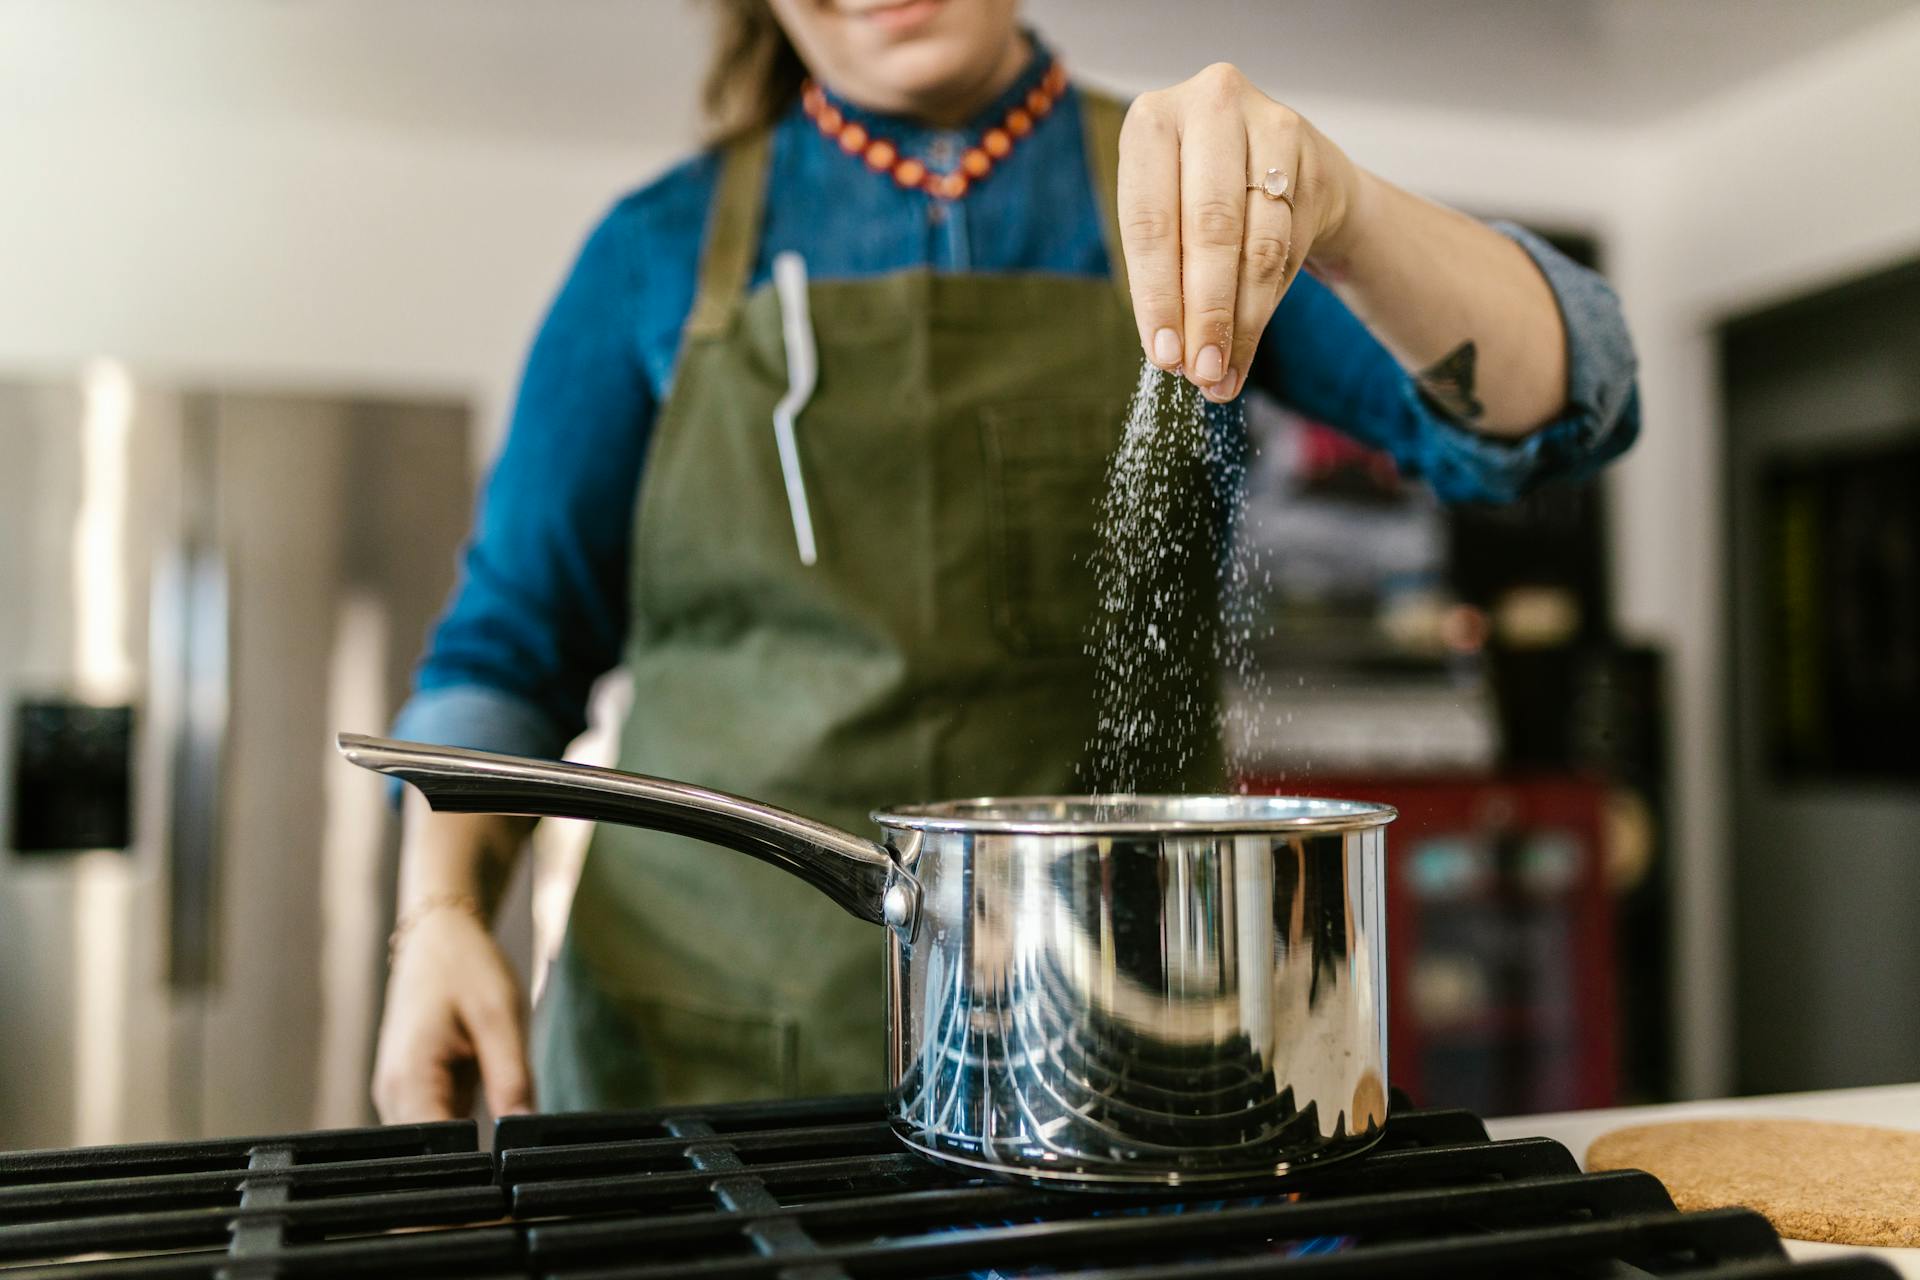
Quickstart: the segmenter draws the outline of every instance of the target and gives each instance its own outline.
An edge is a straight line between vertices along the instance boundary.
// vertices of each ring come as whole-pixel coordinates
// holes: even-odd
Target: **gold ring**
[[[1288,193],[1290,181],[1287,175],[1277,168],[1268,168],[1261,181],[1248,184],[1246,189],[1250,191],[1261,191],[1268,199],[1285,201],[1291,209],[1292,202]]]

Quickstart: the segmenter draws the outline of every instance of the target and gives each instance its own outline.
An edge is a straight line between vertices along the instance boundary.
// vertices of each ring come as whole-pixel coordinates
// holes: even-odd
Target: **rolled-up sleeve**
[[[1517,242],[1532,259],[1550,286],[1564,325],[1568,374],[1567,399],[1561,415],[1521,438],[1500,438],[1461,426],[1430,406],[1414,379],[1325,285],[1302,275],[1278,309],[1256,357],[1254,379],[1301,412],[1389,453],[1404,473],[1424,477],[1442,499],[1453,501],[1511,501],[1547,480],[1583,479],[1626,450],[1640,431],[1636,359],[1617,297],[1602,277],[1568,259],[1537,236],[1507,222],[1493,226]]]
[[[415,692],[393,725],[397,736],[441,744],[545,757],[556,757],[584,727],[593,682],[618,661],[626,630],[631,529],[644,451],[654,415],[653,393],[634,348],[633,224],[623,201],[589,238],[548,313],[527,360],[505,446],[491,473],[463,559],[461,580],[417,671]]]
[[[418,691],[408,700],[393,725],[394,736],[408,740],[545,758],[558,758],[571,738],[527,696],[477,684],[466,684]]]

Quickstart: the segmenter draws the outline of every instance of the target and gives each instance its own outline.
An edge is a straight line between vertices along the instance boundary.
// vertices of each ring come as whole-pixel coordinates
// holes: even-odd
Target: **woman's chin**
[[[975,102],[984,87],[996,81],[1010,61],[1009,40],[1017,35],[1017,11],[1009,0],[894,0],[890,3],[856,0],[815,8],[795,7],[796,0],[776,4],[804,52],[811,43],[815,71],[831,87],[864,106],[892,114],[948,116]]]
[[[951,40],[931,39],[899,43],[864,60],[861,75],[866,93],[854,93],[875,108],[895,114],[918,115],[943,112],[949,104],[976,91],[980,80],[978,52]]]

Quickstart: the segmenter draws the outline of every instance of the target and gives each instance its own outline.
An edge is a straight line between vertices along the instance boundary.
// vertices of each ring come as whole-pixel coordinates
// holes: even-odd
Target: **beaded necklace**
[[[986,129],[976,144],[963,150],[956,168],[944,174],[931,171],[922,161],[901,155],[898,147],[888,139],[872,136],[863,125],[846,119],[816,82],[808,78],[800,96],[805,113],[823,133],[849,155],[859,157],[874,173],[888,173],[902,188],[919,189],[938,199],[950,201],[963,198],[972,183],[983,180],[1052,109],[1068,83],[1064,69],[1057,59],[1052,61],[1036,87],[1029,91],[1023,101],[1010,108],[997,126]]]

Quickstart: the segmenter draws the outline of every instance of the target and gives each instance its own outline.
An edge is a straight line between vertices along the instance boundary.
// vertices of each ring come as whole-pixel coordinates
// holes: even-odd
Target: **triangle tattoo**
[[[1484,406],[1475,396],[1475,370],[1477,353],[1475,343],[1469,339],[1438,361],[1416,375],[1416,382],[1428,400],[1443,413],[1459,422],[1475,423],[1484,414]]]

